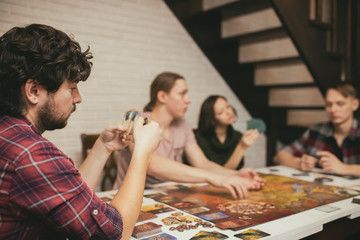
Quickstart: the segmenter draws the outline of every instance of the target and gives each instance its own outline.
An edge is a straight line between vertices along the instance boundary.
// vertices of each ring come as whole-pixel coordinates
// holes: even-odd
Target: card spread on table
[[[140,239],[143,240],[176,240],[177,238],[169,234],[165,233],[161,233],[161,234],[146,238]]]
[[[359,191],[357,191],[352,189],[346,188],[342,188],[344,189],[339,189],[335,190],[336,193],[341,194],[348,194],[355,195],[359,195]]]
[[[228,236],[219,232],[215,231],[210,232],[208,231],[201,231],[196,234],[196,235],[191,238],[190,239],[190,240],[194,240],[207,239],[216,240],[227,239],[228,237]]]
[[[235,234],[234,236],[244,240],[249,240],[258,239],[269,236],[271,235],[267,233],[257,229],[249,229],[249,230],[242,232],[238,234]]]
[[[235,230],[239,228],[243,227],[247,225],[250,225],[251,223],[242,219],[235,219],[233,220],[229,220],[221,222],[216,223],[215,225],[220,228],[223,229],[230,229]]]
[[[153,193],[144,195],[144,197],[151,198],[159,198],[165,196],[167,196],[163,193],[159,193],[161,192],[157,193]]]
[[[319,178],[315,178],[314,181],[314,182],[321,183],[331,182],[334,180],[332,178],[324,177],[317,177]]]
[[[315,208],[317,210],[328,213],[335,211],[340,209],[341,208],[333,207],[328,205],[325,205]]]
[[[225,189],[215,187],[207,185],[199,185],[187,188],[181,187],[169,187],[164,190],[159,188],[157,189],[166,195],[166,199],[162,194],[152,199],[159,202],[166,201],[166,205],[176,209],[173,206],[181,207],[183,211],[189,211],[189,209],[199,208],[193,211],[195,216],[202,219],[213,223],[217,228],[237,231],[264,223],[321,206],[321,205],[328,204],[357,196],[360,193],[353,194],[336,186],[328,185],[277,175],[259,173],[259,176],[266,180],[266,185],[261,190],[255,191],[251,191],[249,195],[246,199],[233,199],[229,192]],[[175,220],[170,218],[166,220],[169,225]],[[189,208],[188,202],[197,206]],[[234,232],[229,238],[240,232]],[[166,214],[168,216],[177,211]],[[175,227],[171,226],[173,230],[177,230]],[[290,173],[301,172],[299,171],[293,171]],[[189,229],[181,229],[183,232]],[[170,202],[169,203],[169,199],[174,199]],[[182,202],[185,204],[178,204]]]
[[[352,203],[360,204],[360,197],[354,197],[352,201]]]
[[[157,233],[161,232],[161,225],[156,224],[152,222],[148,222],[140,225],[135,226],[133,231],[132,236],[136,238],[141,238],[156,234]]]
[[[293,173],[292,176],[309,176],[309,173],[307,172],[300,172],[296,173]]]
[[[210,211],[210,209],[203,206],[199,207],[192,208],[186,209],[184,209],[184,211],[190,214],[195,214],[199,213],[206,212]]]
[[[180,209],[188,208],[199,207],[197,206],[193,203],[189,202],[185,202],[179,201],[181,202],[177,202],[169,203],[169,205],[175,208]]]
[[[279,172],[279,170],[275,168],[269,168],[269,171],[272,172]]]
[[[210,220],[219,219],[230,217],[229,216],[221,212],[215,212],[217,213],[212,213],[198,216],[206,220]]]
[[[158,217],[154,214],[150,212],[142,211],[141,209],[139,216],[137,220],[137,222],[139,222],[151,219],[157,218]]]
[[[249,230],[236,234],[233,236],[244,240],[247,240],[258,239],[269,236],[271,235],[258,229],[249,229]]]
[[[157,204],[152,204],[143,206],[142,205],[141,210],[148,212],[150,212],[154,214],[158,214],[166,212],[175,211],[175,210],[165,205],[160,203],[155,203]]]

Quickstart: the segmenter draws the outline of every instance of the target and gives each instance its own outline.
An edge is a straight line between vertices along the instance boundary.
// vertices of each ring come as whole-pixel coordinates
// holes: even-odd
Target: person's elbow
[[[154,176],[155,175],[156,175],[158,167],[157,169],[156,165],[156,161],[155,159],[151,159],[149,162],[147,170],[147,174],[150,175]]]
[[[167,162],[169,159],[164,158],[160,156],[156,153],[155,152],[149,162],[147,170],[147,175],[158,177],[163,176],[166,171],[168,164],[168,162]]]
[[[283,164],[282,151],[281,149],[273,158],[273,162],[278,165],[282,165]]]

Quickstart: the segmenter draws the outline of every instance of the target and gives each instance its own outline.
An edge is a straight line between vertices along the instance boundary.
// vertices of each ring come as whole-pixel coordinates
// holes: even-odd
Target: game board
[[[170,187],[160,188],[161,193],[144,195],[157,201],[199,217],[205,220],[212,222],[218,227],[222,229],[227,229],[238,230],[270,221],[313,208],[323,205],[349,198],[360,193],[338,187],[325,185],[314,182],[309,182],[282,176],[270,174],[262,174],[261,176],[267,180],[266,185],[260,190],[250,192],[248,198],[241,200],[233,199],[230,194],[225,189],[215,188],[211,186],[194,186],[174,185]]]

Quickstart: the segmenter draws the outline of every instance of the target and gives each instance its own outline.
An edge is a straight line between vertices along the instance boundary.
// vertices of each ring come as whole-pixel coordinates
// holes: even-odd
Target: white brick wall
[[[149,86],[154,77],[162,71],[174,71],[184,76],[187,80],[190,90],[189,94],[192,101],[186,116],[192,126],[196,127],[201,103],[209,94],[220,94],[225,95],[238,111],[240,117],[234,128],[244,131],[246,127],[246,121],[251,118],[242,105],[221,77],[174,16],[162,0],[157,0],[46,0],[0,0],[0,35],[14,26],[22,26],[32,23],[48,24],[69,34],[74,34],[75,38],[84,48],[89,44],[94,57],[93,61],[94,65],[90,78],[84,83],[78,84],[84,101],[77,106],[77,110],[70,119],[68,126],[64,129],[45,133],[44,136],[48,138],[73,159],[78,167],[81,160],[81,151],[80,134],[84,132],[89,133],[98,133],[108,125],[120,121],[124,111],[131,108],[142,109],[149,99]],[[246,165],[253,167],[262,167],[265,163],[265,137],[262,137],[246,154]]]

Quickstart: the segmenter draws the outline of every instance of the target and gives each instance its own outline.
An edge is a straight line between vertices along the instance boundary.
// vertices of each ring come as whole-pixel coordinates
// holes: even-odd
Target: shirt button
[[[98,210],[96,208],[94,211],[93,209],[93,213],[95,216],[98,215]]]

